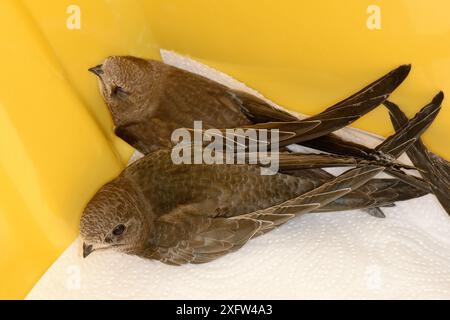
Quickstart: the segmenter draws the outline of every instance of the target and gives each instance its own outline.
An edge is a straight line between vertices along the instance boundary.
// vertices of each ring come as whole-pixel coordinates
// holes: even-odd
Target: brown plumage
[[[445,210],[450,216],[450,163],[446,160],[431,152],[427,148],[419,138],[407,151],[407,153],[414,165],[419,169],[422,176],[427,182]],[[408,123],[408,119],[406,116],[397,105],[389,101],[385,101],[384,104],[389,109],[392,122],[395,130],[399,130]],[[443,93],[441,92],[431,101],[429,105],[434,104],[440,104],[444,97]]]
[[[265,128],[261,123],[278,122],[269,126],[293,133],[289,139],[284,140],[281,145],[308,142],[309,146],[321,148],[321,137],[350,124],[385,101],[391,92],[401,84],[411,70],[409,65],[400,66],[346,99],[336,104],[317,115],[301,121],[290,114],[272,107],[264,101],[250,94],[232,89],[199,75],[153,60],[146,60],[134,57],[113,56],[108,58],[100,65],[89,70],[98,75],[102,95],[112,115],[116,134],[138,150],[145,154],[161,148],[172,146],[171,135],[175,128],[192,128],[194,121],[202,121],[204,129],[215,128],[219,129],[249,126],[259,123],[259,128]],[[366,153],[370,153],[370,149],[360,146]],[[343,144],[347,143],[334,136],[332,136]],[[282,122],[295,122],[288,125]]]
[[[418,195],[429,191],[427,184],[408,175],[399,169],[403,164],[385,158],[383,154],[361,145],[343,140],[331,132],[351,123],[383,102],[406,78],[410,70],[410,65],[400,66],[346,99],[336,104],[317,115],[304,120],[300,120],[288,113],[274,108],[262,100],[247,93],[237,91],[203,77],[154,60],[146,60],[134,57],[116,57],[107,58],[102,65],[89,69],[98,76],[102,95],[112,115],[117,135],[144,154],[171,145],[170,137],[173,130],[180,127],[191,128],[194,121],[202,120],[204,128],[221,128],[252,127],[262,129],[276,128],[280,130],[280,147],[296,142],[320,150],[341,155],[333,158],[323,155],[321,159],[326,161],[319,161],[318,156],[310,157],[307,163],[303,157],[305,166],[316,168],[331,166],[346,166],[351,163],[367,161],[389,167],[388,173],[409,184],[416,182],[414,186],[421,189]],[[383,216],[380,210],[373,209],[370,213],[376,216]]]
[[[269,231],[300,214],[315,212],[377,207],[381,205],[390,205],[395,201],[417,195],[415,189],[409,188],[410,195],[405,192],[408,188],[398,188],[397,183],[379,179],[368,181],[385,168],[381,166],[368,165],[352,169],[337,177],[324,176],[323,171],[314,169],[304,169],[302,174],[290,174],[261,175],[258,165],[175,165],[170,156],[171,151],[166,149],[149,154],[126,168],[121,175],[101,188],[85,208],[80,223],[80,229],[85,257],[96,250],[114,249],[171,264],[198,263],[208,262],[240,248],[250,239]],[[421,110],[408,124],[380,145],[380,151],[396,158],[412,144],[431,123],[439,111],[439,107],[433,106]],[[290,157],[300,159],[301,155],[284,153],[280,160],[280,169],[296,170]]]

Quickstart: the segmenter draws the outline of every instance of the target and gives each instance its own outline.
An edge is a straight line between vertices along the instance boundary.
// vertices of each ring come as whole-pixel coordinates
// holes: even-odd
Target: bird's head
[[[103,186],[88,203],[82,215],[80,223],[80,233],[83,244],[83,258],[95,251],[112,249],[127,253],[136,253],[143,249],[146,243],[151,227],[151,212],[140,193],[133,188],[131,183],[119,177],[119,178]]]
[[[155,83],[156,67],[160,63],[135,57],[127,56],[110,56],[103,63],[97,66],[90,68],[89,71],[95,74],[99,79],[99,84],[101,93],[112,115],[116,125],[121,125],[124,119],[132,117],[134,113],[138,114],[147,105],[152,93],[152,89]]]

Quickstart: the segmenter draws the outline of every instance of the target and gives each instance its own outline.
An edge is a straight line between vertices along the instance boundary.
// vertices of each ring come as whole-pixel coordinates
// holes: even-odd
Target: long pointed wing
[[[403,164],[395,160],[387,161],[368,160],[351,156],[328,154],[316,154],[292,153],[288,154],[282,153],[279,156],[279,169],[288,174],[290,170],[317,168],[344,167],[370,165],[379,165],[388,167],[408,169],[415,169],[415,167]]]
[[[155,222],[155,232],[158,236],[153,239],[147,251],[142,254],[148,257],[159,260],[165,263],[178,265],[188,263],[204,263],[213,260],[230,252],[237,250],[253,237],[266,232],[283,223],[300,213],[306,213],[318,208],[358,188],[384,169],[383,167],[368,166],[363,168],[352,169],[329,182],[301,196],[285,202],[280,205],[251,213],[231,218],[214,217],[193,214],[189,211],[183,211],[182,207],[170,214],[165,215]]]
[[[432,189],[431,189],[429,184],[423,179],[419,177],[414,176],[407,174],[401,170],[400,170],[393,168],[387,168],[386,171],[389,175],[398,179],[410,185],[423,192],[428,193],[433,193]]]
[[[376,175],[384,170],[385,167],[369,166],[351,169],[332,180],[311,191],[276,206],[257,211],[241,216],[234,217],[231,219],[244,219],[248,218],[266,221],[267,223],[260,228],[255,236],[265,233],[286,222],[292,218],[301,214],[305,214],[311,212],[317,212],[331,203],[356,190]]]
[[[268,231],[297,215],[319,209],[351,192],[356,190],[380,172],[386,168],[377,166],[366,166],[352,169],[311,191],[272,207],[242,215],[229,218],[213,217],[206,215],[196,215],[189,212],[183,212],[182,208],[175,210],[173,214],[167,214],[155,221],[156,237],[152,238],[148,251],[142,254],[169,264],[202,263],[210,261],[238,249],[253,237]],[[386,144],[380,148],[382,152],[388,151],[397,156],[406,150],[409,145],[405,141],[418,138],[421,134],[431,123],[437,114],[434,109],[424,108],[398,132],[389,138]]]
[[[412,143],[418,140],[423,132],[428,128],[436,117],[440,110],[440,103],[434,103],[423,108],[409,121],[398,131],[388,138],[381,144],[377,148],[381,156],[385,157],[392,160],[398,157],[410,147]],[[353,202],[343,199],[341,199],[347,207],[349,209],[354,208],[352,206]],[[419,196],[423,195],[423,191],[416,189],[416,195]],[[295,163],[290,162],[289,164],[290,168],[295,169]],[[410,185],[411,179],[407,179]],[[412,195],[408,196],[412,198]]]
[[[370,111],[388,98],[389,94],[401,84],[408,74],[410,70],[410,65],[403,65],[389,73],[348,98],[336,104],[317,115],[304,120],[295,122],[297,118],[281,110],[274,108],[263,101],[248,94],[241,92],[236,92],[236,98],[241,105],[245,114],[256,123],[271,122],[266,128],[278,128],[282,131],[291,133],[280,138],[280,145],[283,146],[294,143],[301,143],[316,149],[328,152],[364,157],[371,153],[371,149],[365,147],[358,144],[345,141],[334,135],[329,133],[345,126],[360,118],[361,116]],[[289,128],[277,121],[290,122]],[[258,128],[264,128],[264,124],[260,124]],[[306,127],[312,123],[316,123],[311,127]],[[334,143],[332,147],[330,141]]]
[[[244,113],[258,124],[237,128],[241,132],[250,129],[279,129],[279,138],[277,142],[280,147],[295,143],[301,143],[312,140],[317,142],[310,146],[346,156],[357,156],[364,159],[377,161],[374,157],[369,157],[370,154],[376,153],[372,149],[353,143],[345,141],[329,133],[348,125],[386,100],[390,93],[402,83],[410,71],[410,65],[403,65],[387,74],[346,99],[336,104],[317,115],[300,121],[286,112],[276,109],[265,102],[251,95],[241,92],[234,92],[235,103],[241,106]],[[226,129],[217,129],[224,137]],[[315,139],[324,135],[323,141]],[[391,165],[398,167],[399,163]],[[265,143],[270,144],[269,139]],[[380,166],[387,163],[379,163]],[[283,122],[273,122],[278,120]],[[244,144],[248,143],[248,138]]]
[[[429,151],[420,139],[418,139],[407,152],[408,155],[415,166],[419,168],[424,179],[430,184],[431,188],[446,211],[450,214],[450,163],[444,159],[436,155]],[[392,122],[395,130],[400,130],[407,123],[408,119],[398,106],[391,102],[387,101],[384,104],[389,110]],[[441,104],[444,97],[442,92],[435,97],[429,105]]]
[[[436,117],[440,110],[442,100],[439,93],[432,102],[423,108],[409,121],[393,135],[387,138],[384,142],[377,146],[376,150],[396,157],[400,156],[404,152],[419,139],[420,135],[429,127]]]
[[[269,214],[274,215],[288,214],[295,215],[311,212],[325,206],[333,201],[358,188],[377,174],[383,171],[385,167],[371,166],[364,166],[364,167],[352,169],[340,175],[331,181],[323,184],[311,191],[284,202],[279,205],[249,213],[248,214],[235,217],[232,219],[250,218],[254,218]]]
[[[316,212],[326,212],[359,209],[374,209],[378,207],[387,207],[392,206],[396,203],[394,202],[407,200],[419,197],[428,193],[397,179],[373,179],[368,182],[356,190],[332,202],[326,206],[313,211]],[[377,210],[377,216],[381,216],[380,211],[382,210]]]
[[[355,191],[351,192],[325,206],[313,212],[334,211],[364,209],[379,207],[392,206],[395,202],[407,200],[419,197],[431,192],[428,188],[423,189],[417,187],[417,178],[407,175],[400,170],[395,170],[412,179],[409,183],[404,182],[403,179],[372,179]],[[285,170],[281,169],[280,171],[287,174],[304,178],[305,177],[311,176],[310,181],[314,183],[312,188],[317,187],[322,183],[334,179],[334,176],[326,171],[318,169],[311,169]],[[423,180],[419,180],[424,184],[428,186]],[[390,167],[384,170],[390,170]]]
[[[365,87],[356,93],[330,107],[323,112],[310,118],[312,120],[318,120],[336,118],[342,118],[348,116],[353,116],[356,114],[354,108],[359,107],[367,112],[382,103],[403,81],[409,73],[411,65],[402,65],[375,81]],[[294,121],[298,120],[295,116],[271,106],[264,101],[249,94],[238,91],[233,91],[242,106],[245,113],[254,123],[270,122],[275,121]]]
[[[403,153],[420,138],[421,134],[428,128],[437,116],[441,108],[442,99],[438,96],[430,104],[424,107],[409,121],[400,129],[375,148],[377,157],[383,162],[391,163]],[[420,189],[417,194],[422,194],[423,191],[429,191],[429,190],[420,179],[410,176],[397,169],[394,164],[385,170],[390,174],[407,183]]]
[[[375,151],[390,155],[396,158],[417,140],[416,134],[418,136],[425,131],[439,113],[442,100],[438,94],[430,104],[421,109],[417,115],[406,125],[401,128],[401,130],[394,135],[388,138],[377,147]],[[347,155],[364,158],[369,160],[373,158],[374,150],[357,144],[342,140],[338,137],[334,135],[328,135],[322,139],[316,144],[304,144],[308,146],[336,154]]]
[[[339,154],[343,153],[357,157],[361,157],[367,159],[374,159],[373,155],[388,162],[392,161],[399,156],[419,140],[420,135],[429,127],[436,117],[440,110],[443,97],[442,92],[433,99],[431,103],[421,109],[409,122],[404,118],[407,122],[402,122],[403,126],[399,127],[398,131],[393,135],[389,137],[374,150],[367,148],[361,148],[357,145],[351,144],[343,144],[343,148],[340,147],[340,140],[331,135],[329,135],[322,140],[324,144],[324,148],[318,148],[331,152]],[[394,166],[390,166],[386,170],[387,173],[423,191],[430,192],[430,189],[422,179],[410,176],[399,170]],[[414,162],[419,170],[427,170],[418,166],[419,161]],[[393,108],[393,103],[385,102],[389,107]],[[416,157],[424,157],[417,154]],[[423,159],[419,163],[424,163]]]
[[[391,93],[402,83],[409,73],[411,65],[402,65],[344,100],[328,108],[324,111],[314,116],[308,118],[303,121],[318,121],[318,125],[305,132],[300,132],[288,140],[283,142],[283,145],[308,141],[328,134],[350,124],[376,107],[386,100]],[[234,92],[246,115],[255,123],[284,121],[292,121],[299,120],[287,113],[277,109],[258,99],[248,94],[240,92]]]
[[[422,108],[407,124],[376,147],[377,156],[380,160],[375,163],[386,165],[392,164],[391,167],[395,169],[395,160],[420,138],[421,134],[430,126],[438,114],[441,108],[439,99],[435,99],[432,103]],[[297,169],[301,167],[301,162],[298,162],[298,167],[296,167],[295,154],[288,154],[283,160],[286,167],[290,165],[292,169]],[[317,155],[317,159],[324,162],[329,161],[330,163],[333,157],[324,155],[323,156]],[[350,159],[336,157],[336,163],[344,163]],[[315,156],[304,156],[305,164],[308,157],[312,158]],[[407,183],[410,179],[405,178],[405,179]],[[288,162],[291,156],[292,161]],[[399,174],[398,178],[402,178]]]
[[[375,153],[373,149],[360,144],[345,140],[334,134],[330,132],[330,134],[308,141],[301,142],[301,144],[307,147],[329,153],[340,155],[344,155],[357,157],[369,160],[373,159],[372,155]]]

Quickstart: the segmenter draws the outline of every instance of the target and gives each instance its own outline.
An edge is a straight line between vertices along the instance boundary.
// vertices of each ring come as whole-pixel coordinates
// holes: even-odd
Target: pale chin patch
[[[28,299],[267,299],[434,299],[439,298],[450,299],[450,219],[433,195],[428,195],[421,198],[398,203],[396,207],[384,208],[387,218],[377,219],[357,210],[344,212],[311,214],[295,219],[278,229],[251,241],[240,250],[207,264],[176,267],[165,265],[159,262],[111,251],[94,253],[84,260],[79,254],[79,240],[75,241],[59,258],[29,293]],[[234,88],[262,96],[241,83],[226,75],[189,58],[163,49],[160,54],[166,63],[200,74]],[[356,129],[342,129],[338,133],[349,140],[372,146],[378,145],[382,138]],[[134,161],[142,156],[137,151],[129,161]]]

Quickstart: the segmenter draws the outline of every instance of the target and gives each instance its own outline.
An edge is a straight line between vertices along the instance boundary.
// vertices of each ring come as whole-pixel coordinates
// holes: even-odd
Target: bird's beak
[[[85,258],[94,251],[94,249],[92,245],[88,245],[85,243],[83,243],[83,258]]]
[[[100,77],[103,73],[102,64],[98,65],[87,70],[89,71]]]

